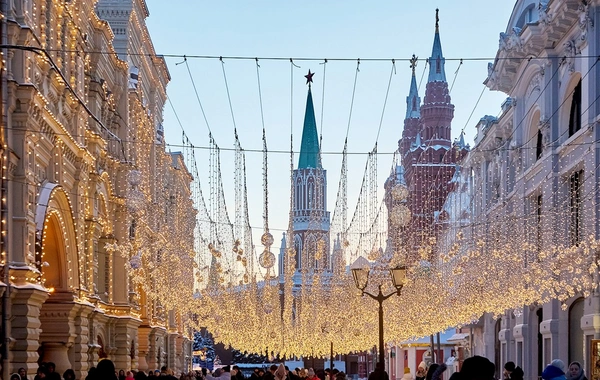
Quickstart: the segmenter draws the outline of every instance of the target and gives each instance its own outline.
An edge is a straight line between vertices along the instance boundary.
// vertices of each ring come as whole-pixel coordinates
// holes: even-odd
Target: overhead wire
[[[220,55],[209,55],[178,53],[142,53],[130,51],[123,53],[128,56],[134,56],[158,58],[197,59],[217,60],[221,59],[234,60],[244,60],[253,61],[257,59],[264,61],[287,61],[291,60],[300,62],[305,61],[323,61],[324,57],[305,57],[255,56],[231,55],[232,56]],[[445,57],[446,61],[484,61],[525,60],[529,58],[524,57],[513,57],[481,56],[467,57],[464,56],[460,57]],[[114,56],[118,54],[114,52],[99,50],[78,50],[66,49],[48,48],[44,50],[49,52],[95,54],[108,55]],[[393,59],[397,62],[405,61],[409,63],[411,58],[393,57],[365,57],[359,59],[364,62],[388,62]],[[348,62],[358,60],[354,57],[327,57],[327,61],[333,61]],[[1,44],[0,48],[16,49],[29,48],[32,46],[16,44]],[[595,56],[577,55],[575,59],[595,58]]]

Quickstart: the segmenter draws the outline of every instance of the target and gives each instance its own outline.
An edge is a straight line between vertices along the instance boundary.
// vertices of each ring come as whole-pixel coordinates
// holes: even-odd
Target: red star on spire
[[[306,84],[308,84],[313,83],[313,79],[314,73],[311,73],[310,68],[307,75],[305,75],[306,80],[307,80]]]

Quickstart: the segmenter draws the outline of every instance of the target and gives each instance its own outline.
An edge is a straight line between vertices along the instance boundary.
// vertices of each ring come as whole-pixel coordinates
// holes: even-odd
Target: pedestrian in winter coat
[[[441,380],[442,378],[443,373],[447,368],[446,364],[445,363],[441,363],[433,373],[431,377],[431,380]]]
[[[286,380],[287,377],[286,374],[285,366],[282,364],[280,364],[274,374],[275,380]]]
[[[439,365],[440,364],[434,363],[432,363],[429,367],[427,371],[426,380],[432,380],[434,372],[438,369]]]
[[[269,370],[265,372],[263,376],[263,380],[275,380],[275,378],[274,374],[277,369],[277,366],[274,364],[272,364],[269,369]]]
[[[490,360],[486,358],[481,356],[476,355],[465,359],[460,369],[459,380],[493,380],[495,373],[495,366]]]
[[[307,380],[319,380],[313,368],[309,368],[307,372]]]
[[[569,366],[569,372],[567,378],[569,380],[588,380],[580,363],[576,361],[573,361]]]
[[[425,362],[423,360],[419,365],[416,372],[416,380],[425,380],[427,373],[427,366]]]
[[[566,380],[565,371],[565,365],[563,361],[559,359],[554,359],[544,370],[542,373],[542,379],[547,380]]]
[[[66,380],[74,380],[76,379],[74,370],[72,369],[67,369],[63,374],[63,379]]]
[[[405,367],[404,370],[404,374],[402,378],[402,380],[413,380],[413,378],[411,374],[411,372],[409,367]]]

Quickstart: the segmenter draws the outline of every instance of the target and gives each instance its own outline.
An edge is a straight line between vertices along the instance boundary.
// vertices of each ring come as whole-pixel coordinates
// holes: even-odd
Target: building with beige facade
[[[103,358],[114,360],[117,369],[157,369],[164,365],[180,371],[191,367],[191,334],[185,314],[177,303],[193,286],[193,228],[196,217],[189,190],[192,179],[181,154],[166,152],[162,122],[169,73],[164,59],[156,55],[144,20],[150,15],[144,0],[74,0],[68,1],[12,0],[2,1],[2,119],[1,250],[2,298],[3,378],[24,366],[32,377],[41,362],[53,361],[59,373],[71,367],[80,379]]]

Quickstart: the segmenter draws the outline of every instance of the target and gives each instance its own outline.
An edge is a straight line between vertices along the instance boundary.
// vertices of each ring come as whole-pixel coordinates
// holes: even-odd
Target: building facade
[[[456,192],[452,198],[454,205],[446,204],[454,226],[472,223],[468,239],[504,231],[523,231],[518,235],[512,234],[510,238],[527,244],[523,252],[525,261],[547,248],[580,246],[588,237],[600,238],[599,210],[600,130],[598,126],[600,107],[598,100],[600,69],[597,58],[600,54],[600,2],[572,0],[517,0],[506,30],[500,34],[499,47],[495,61],[489,65],[486,85],[492,90],[504,92],[508,97],[502,105],[502,114],[497,118],[486,115],[478,124],[474,147],[463,164],[462,193]],[[596,361],[591,359],[592,339],[600,337],[600,297],[595,293],[588,295],[581,294],[562,300],[552,300],[544,304],[527,305],[507,312],[497,318],[487,315],[463,330],[468,336],[464,343],[469,345],[471,353],[485,356],[495,362],[500,371],[505,362],[513,361],[524,369],[526,379],[536,379],[552,360],[558,358],[567,363],[578,361],[584,365],[588,378],[596,378]],[[457,231],[450,229],[445,244],[450,244]],[[471,211],[470,222],[464,219],[465,203]],[[508,239],[507,235],[498,238]]]
[[[80,379],[103,358],[114,360],[117,369],[155,369],[165,365],[177,370],[189,369],[191,361],[190,331],[186,328],[185,317],[174,310],[175,301],[161,293],[158,283],[148,279],[166,272],[166,265],[185,264],[191,269],[182,275],[193,277],[190,253],[194,249],[191,232],[195,218],[190,198],[190,176],[180,154],[166,152],[163,138],[162,115],[169,75],[164,59],[156,56],[144,20],[149,14],[144,0],[87,0],[65,1],[13,0],[2,3],[2,51],[5,64],[2,70],[2,276],[3,299],[1,320],[4,345],[2,359],[4,378],[24,366],[31,377],[41,362],[54,362],[59,373],[71,367]],[[162,243],[177,241],[177,247]],[[141,54],[127,56],[131,50]]]

